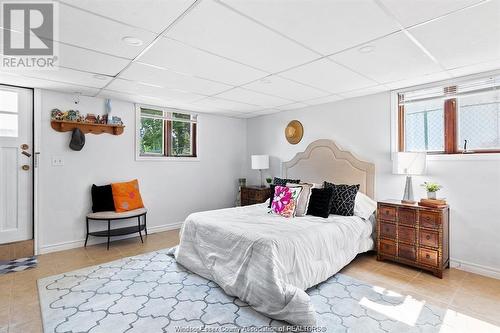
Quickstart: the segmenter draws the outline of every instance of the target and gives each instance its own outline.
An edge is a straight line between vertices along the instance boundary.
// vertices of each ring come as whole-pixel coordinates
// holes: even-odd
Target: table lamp
[[[425,173],[426,167],[426,152],[398,152],[394,153],[393,160],[393,174],[401,174],[406,175],[406,182],[403,199],[400,201],[403,203],[415,204],[416,202],[413,195],[412,180],[412,175],[421,175]]]
[[[260,172],[261,183],[261,187],[264,187],[262,172],[263,169],[268,169],[269,167],[269,155],[252,155],[251,158],[251,166],[254,170],[258,169]]]

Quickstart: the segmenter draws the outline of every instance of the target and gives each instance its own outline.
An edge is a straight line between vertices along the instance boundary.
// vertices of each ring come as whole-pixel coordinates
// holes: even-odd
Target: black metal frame
[[[146,216],[147,213],[142,213],[142,214],[124,217],[106,218],[94,218],[86,217],[86,228],[87,232],[84,247],[88,246],[87,245],[89,235],[97,237],[107,237],[107,250],[109,250],[110,240],[111,237],[132,234],[138,232],[143,244],[143,239],[141,231],[144,230],[146,236],[148,235],[147,231]],[[137,226],[132,226],[113,229],[110,228],[112,220],[120,220],[136,218],[137,217],[138,222]],[[91,232],[89,232],[89,220],[102,221],[107,221],[107,230]],[[141,224],[141,217],[143,217],[143,224]]]

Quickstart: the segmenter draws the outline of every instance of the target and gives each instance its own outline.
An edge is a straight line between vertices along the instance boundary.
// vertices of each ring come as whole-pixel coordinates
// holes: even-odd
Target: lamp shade
[[[426,167],[426,152],[398,152],[394,153],[393,160],[393,174],[417,175],[421,175],[425,173]]]
[[[260,169],[260,170],[269,168],[269,155],[252,155],[251,158],[251,165],[252,169]]]

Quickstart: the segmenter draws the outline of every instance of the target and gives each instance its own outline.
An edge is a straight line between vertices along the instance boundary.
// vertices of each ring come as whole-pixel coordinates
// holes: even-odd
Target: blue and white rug
[[[273,320],[255,311],[245,303],[234,297],[228,296],[214,283],[186,270],[167,254],[170,250],[166,249],[41,279],[38,284],[43,322],[45,332],[128,332],[208,332],[225,332],[252,331],[250,327],[262,329],[254,332],[266,332],[279,329],[284,323]],[[319,285],[308,290],[317,313],[318,331],[323,332],[439,332],[444,315],[444,310],[375,286],[371,286],[342,274],[338,274]]]
[[[9,273],[22,271],[27,269],[32,268],[37,266],[37,260],[35,256],[31,256],[31,257],[22,258],[4,261],[0,261],[0,275]]]

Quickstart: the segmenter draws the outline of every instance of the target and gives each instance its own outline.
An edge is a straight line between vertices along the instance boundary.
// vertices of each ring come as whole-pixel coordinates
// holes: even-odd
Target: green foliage
[[[424,187],[425,187],[427,192],[435,192],[439,191],[442,187],[442,186],[436,183],[428,182],[423,182],[425,183],[420,185]]]
[[[271,184],[273,179],[269,177],[267,179],[266,177],[266,182],[269,184]]]
[[[140,131],[141,137],[140,154],[163,154],[163,120],[157,119],[145,118],[141,118],[141,126]]]
[[[191,130],[191,124],[186,122],[172,121],[172,154],[175,156],[191,155],[191,146],[190,142]]]

